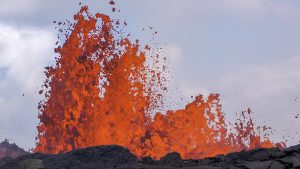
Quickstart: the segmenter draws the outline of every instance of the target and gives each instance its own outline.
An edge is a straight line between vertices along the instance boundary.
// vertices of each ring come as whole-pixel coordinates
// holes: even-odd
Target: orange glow
[[[153,118],[149,113],[161,105],[163,93],[167,90],[165,85],[164,70],[154,67],[158,64],[160,55],[150,56],[146,54],[150,46],[141,47],[138,41],[133,42],[127,37],[123,37],[116,29],[121,23],[117,20],[112,20],[109,16],[98,13],[94,15],[90,14],[87,6],[83,6],[79,12],[74,15],[75,23],[67,23],[69,28],[66,32],[66,40],[63,46],[54,49],[58,55],[55,66],[47,67],[45,71],[47,78],[40,93],[44,93],[46,99],[39,104],[39,117],[40,121],[35,152],[52,153],[58,153],[89,146],[113,144],[117,144],[126,147],[139,157],[149,155],[157,159],[169,152],[176,151],[180,153],[183,158],[199,158],[259,147],[270,147],[275,146],[264,133],[267,127],[255,127],[251,118],[251,111],[243,112],[239,121],[234,125],[233,130],[229,130],[230,126],[226,125],[218,94],[212,94],[206,99],[201,96],[197,96],[194,101],[186,105],[185,109],[173,111],[167,111],[166,114],[156,113]],[[256,129],[262,129],[262,133],[256,133]],[[153,63],[150,67],[147,63]]]

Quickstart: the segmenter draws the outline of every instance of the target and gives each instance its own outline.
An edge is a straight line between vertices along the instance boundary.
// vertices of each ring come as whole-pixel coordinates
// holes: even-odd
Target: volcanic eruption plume
[[[46,67],[46,79],[40,94],[44,94],[45,100],[41,101],[38,106],[40,123],[38,127],[38,134],[35,152],[52,153],[59,153],[90,146],[116,144],[126,147],[139,157],[150,156],[157,159],[169,152],[176,151],[180,153],[183,158],[199,158],[259,147],[269,147],[276,146],[270,140],[265,132],[267,128],[253,125],[250,109],[242,113],[240,119],[231,126],[226,124],[218,94],[212,94],[206,98],[200,95],[183,109],[164,113],[155,113],[152,117],[151,113],[163,104],[163,93],[167,92],[165,72],[165,64],[158,54],[147,54],[150,49],[149,45],[141,46],[138,40],[133,41],[118,29],[122,26],[126,26],[119,20],[115,20],[106,15],[99,13],[94,15],[90,13],[87,6],[82,6],[80,11],[74,15],[74,22],[57,23],[66,27],[59,30],[65,33],[65,41],[63,45],[58,47],[54,50],[58,55],[54,66]]]

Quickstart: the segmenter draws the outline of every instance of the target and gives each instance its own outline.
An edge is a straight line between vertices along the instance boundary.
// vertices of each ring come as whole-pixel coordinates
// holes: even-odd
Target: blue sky
[[[170,82],[169,107],[174,108],[180,108],[189,101],[191,95],[214,93],[220,93],[227,118],[231,120],[235,118],[234,113],[244,110],[249,107],[253,109],[258,123],[270,125],[274,130],[273,135],[274,140],[282,140],[283,135],[289,135],[294,137],[287,142],[294,145],[300,141],[300,135],[295,132],[300,130],[299,120],[293,117],[300,112],[300,99],[294,99],[300,96],[300,1],[294,0],[169,0],[140,0],[116,1],[121,13],[112,14],[107,0],[82,1],[89,5],[92,11],[108,13],[115,17],[126,19],[128,26],[127,30],[135,37],[147,44],[151,39],[151,31],[140,31],[144,28],[151,26],[159,32],[155,39],[163,49],[163,55],[168,57],[172,78]],[[70,0],[55,1],[51,0],[1,0],[0,5],[0,136],[7,137],[26,149],[34,146],[34,139],[36,135],[37,113],[37,103],[41,99],[36,92],[44,79],[43,67],[53,63],[53,51],[56,35],[52,21],[70,19],[79,8],[78,1]],[[179,103],[174,105],[172,101]]]

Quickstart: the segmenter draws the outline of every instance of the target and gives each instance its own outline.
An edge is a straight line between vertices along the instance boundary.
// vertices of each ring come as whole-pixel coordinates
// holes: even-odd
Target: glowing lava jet
[[[35,151],[46,153],[60,153],[88,146],[116,144],[126,147],[139,157],[148,155],[157,159],[169,152],[176,151],[180,153],[183,158],[199,158],[259,147],[270,147],[275,146],[263,132],[258,134],[250,116],[251,110],[242,113],[242,118],[233,126],[227,126],[222,112],[218,94],[212,94],[206,99],[201,96],[196,97],[194,101],[186,105],[185,109],[173,111],[167,111],[166,114],[156,113],[153,118],[149,112],[160,106],[162,102],[162,92],[166,91],[165,80],[163,73],[164,69],[155,68],[159,61],[159,55],[151,56],[146,55],[149,47],[141,47],[138,41],[131,42],[128,37],[124,36],[116,29],[121,25],[119,20],[112,20],[109,16],[99,13],[92,15],[88,10],[88,6],[83,6],[79,12],[74,15],[74,23],[66,22],[68,29],[60,30],[66,32],[65,44],[54,49],[58,55],[55,66],[47,67],[45,72],[47,77],[43,86],[44,90],[39,92],[45,94],[45,100],[39,103],[39,116],[40,121]],[[261,131],[265,131],[265,127],[258,127]],[[153,63],[152,66],[146,63]],[[230,127],[235,130],[229,130]]]

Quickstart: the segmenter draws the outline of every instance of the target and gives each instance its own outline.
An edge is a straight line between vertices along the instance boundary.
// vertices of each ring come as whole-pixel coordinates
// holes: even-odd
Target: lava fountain
[[[167,89],[165,84],[166,80],[164,76],[165,66],[161,69],[156,68],[161,59],[159,55],[146,55],[150,47],[140,45],[138,40],[132,41],[117,29],[127,24],[112,19],[108,16],[100,13],[94,15],[90,13],[87,6],[82,6],[80,11],[74,15],[74,22],[58,23],[58,25],[65,25],[65,29],[58,30],[65,33],[65,41],[62,46],[58,46],[54,51],[58,54],[55,65],[47,67],[45,71],[46,77],[43,88],[40,92],[46,98],[38,105],[40,123],[37,128],[38,133],[35,152],[50,153],[59,153],[90,146],[116,144],[126,147],[138,157],[149,156],[157,159],[169,152],[176,151],[180,153],[183,158],[199,158],[259,147],[272,147],[276,145],[271,142],[266,133],[267,127],[255,126],[251,118],[251,111],[249,110],[241,113],[241,118],[231,126],[226,125],[218,94],[211,94],[207,99],[199,95],[183,109],[174,111],[168,111],[164,114],[159,112],[152,116],[150,112],[162,105],[163,101],[162,96]]]

